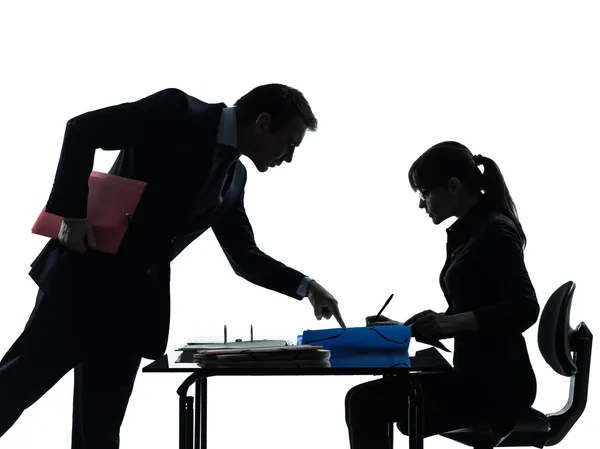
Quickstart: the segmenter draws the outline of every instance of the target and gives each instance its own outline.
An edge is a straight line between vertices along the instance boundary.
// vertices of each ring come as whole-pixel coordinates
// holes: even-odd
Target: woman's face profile
[[[420,200],[419,203],[419,208],[424,209],[427,214],[436,225],[443,221],[442,216],[442,210],[440,196],[441,196],[440,187],[430,189],[423,189],[418,191]]]
[[[450,217],[455,215],[456,204],[461,185],[457,178],[451,178],[446,185],[439,186],[431,188],[420,188],[417,190],[419,197],[419,208],[424,209],[431,219],[434,225],[438,225]]]

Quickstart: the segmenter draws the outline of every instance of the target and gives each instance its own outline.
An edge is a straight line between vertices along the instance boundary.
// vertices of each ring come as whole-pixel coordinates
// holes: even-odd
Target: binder
[[[141,198],[147,186],[146,182],[100,172],[92,171],[88,183],[89,190],[87,208],[87,219],[93,229],[98,251],[116,254],[118,250]],[[52,238],[58,238],[59,231],[62,223],[62,217],[46,212],[45,206],[33,226],[32,233]]]
[[[288,343],[284,340],[255,340],[251,341],[243,341],[237,342],[237,341],[225,343],[209,342],[188,343],[183,347],[178,348],[177,351],[191,351],[219,349],[239,349],[262,348],[268,348],[288,346]]]
[[[364,327],[338,328],[319,330],[305,330],[302,337],[302,344],[310,344],[320,345],[329,350],[343,349],[358,350],[400,350],[407,351],[410,343],[411,335],[411,331],[410,326],[368,326]]]

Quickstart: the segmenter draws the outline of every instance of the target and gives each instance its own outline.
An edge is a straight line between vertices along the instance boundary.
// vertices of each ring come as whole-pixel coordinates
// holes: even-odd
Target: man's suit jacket
[[[135,102],[113,106],[83,114],[68,121],[56,175],[46,209],[50,213],[65,217],[86,217],[88,179],[93,166],[94,153],[97,148],[121,151],[109,173],[147,182],[148,186],[139,204],[117,256],[90,250],[83,255],[67,250],[56,240],[51,240],[32,264],[30,275],[44,293],[63,294],[66,285],[77,283],[84,301],[95,301],[94,315],[79,313],[76,319],[89,321],[101,341],[107,336],[100,329],[100,317],[118,322],[110,332],[121,339],[133,337],[144,342],[139,348],[142,356],[155,359],[165,352],[169,327],[169,300],[170,261],[211,226],[235,273],[253,283],[297,299],[302,299],[296,291],[304,275],[263,253],[256,245],[252,229],[244,208],[244,189],[247,177],[245,166],[238,160],[231,168],[224,190],[222,205],[194,217],[191,210],[210,180],[211,167],[219,161],[217,152],[235,150],[215,142],[224,104],[207,105],[179,90],[171,88],[161,91]]]

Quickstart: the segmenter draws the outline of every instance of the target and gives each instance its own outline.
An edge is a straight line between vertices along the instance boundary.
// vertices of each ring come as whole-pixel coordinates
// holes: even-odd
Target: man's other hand
[[[82,253],[86,251],[88,246],[92,248],[96,248],[96,243],[92,227],[91,226],[86,219],[63,218],[58,237],[61,244],[70,249]]]

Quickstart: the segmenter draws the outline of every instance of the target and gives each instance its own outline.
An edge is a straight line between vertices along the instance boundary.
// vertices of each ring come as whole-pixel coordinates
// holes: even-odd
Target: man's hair
[[[271,131],[274,132],[286,125],[298,115],[302,118],[309,131],[316,131],[318,125],[318,121],[313,113],[309,104],[301,92],[291,87],[280,84],[267,84],[256,87],[236,101],[235,105],[238,119],[242,123],[254,122],[260,114],[265,112],[270,114],[272,119],[271,126]]]

